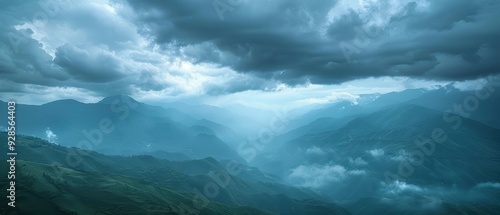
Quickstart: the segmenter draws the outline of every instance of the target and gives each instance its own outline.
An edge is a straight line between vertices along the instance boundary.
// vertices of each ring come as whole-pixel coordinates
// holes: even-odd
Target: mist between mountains
[[[104,118],[100,119],[95,128],[81,130],[81,135],[86,138],[78,141],[77,146],[81,151],[74,147],[69,148],[66,157],[66,166],[73,168],[78,167],[82,162],[84,157],[89,155],[95,147],[99,147],[107,136],[116,130],[117,123],[125,120],[130,116],[130,112],[137,108],[139,104],[127,96],[122,95],[110,102],[109,109],[118,118],[115,120]],[[209,204],[210,200],[217,197],[222,189],[234,190],[232,182],[232,177],[240,174],[242,170],[241,164],[235,161],[229,161],[225,167],[225,171],[211,172],[208,174],[212,180],[206,183],[201,191],[194,187],[191,190],[195,195],[192,200],[192,204],[187,205],[183,204],[179,205],[176,211],[181,214],[197,214]],[[268,125],[261,128],[253,135],[249,135],[239,142],[237,150],[247,162],[251,162],[259,152],[272,143],[275,137],[283,132],[289,121],[287,116],[288,112],[288,108],[281,108],[272,115],[268,121]],[[52,167],[55,173],[54,177],[59,181],[63,181],[63,173],[58,166],[65,166],[57,162],[52,162]],[[51,137],[55,136],[49,128],[45,132]]]
[[[199,214],[201,210],[207,207],[211,199],[215,198],[220,194],[220,190],[223,189],[229,190],[230,193],[239,194],[233,190],[235,190],[232,178],[238,176],[242,171],[242,166],[240,163],[230,160],[225,167],[225,171],[211,172],[207,175],[212,179],[204,185],[202,191],[193,186],[191,190],[195,195],[192,200],[192,204],[182,204],[175,208],[175,212],[182,214]],[[287,115],[287,108],[283,108],[275,112],[269,121],[269,124],[259,129],[256,135],[249,135],[239,143],[237,152],[248,162],[251,162],[257,156],[258,152],[263,150],[268,144],[272,144],[275,137],[284,131],[285,127],[289,122]]]
[[[108,118],[102,118],[99,122],[97,127],[87,130],[81,130],[82,135],[87,138],[78,142],[77,145],[81,150],[77,150],[73,147],[69,148],[69,149],[66,155],[66,166],[73,168],[78,167],[83,160],[82,156],[87,156],[91,151],[95,147],[100,145],[103,141],[106,135],[110,134],[115,130],[116,126],[115,123],[118,121],[114,121]],[[119,120],[122,121],[129,117],[131,110],[136,108],[139,105],[134,101],[132,101],[129,97],[121,95],[119,98],[114,99],[111,103],[109,107],[112,112],[115,113]],[[55,177],[62,181],[62,173],[58,167],[59,166],[64,166],[59,163],[54,161],[51,165],[52,165],[55,171],[53,171],[59,174]]]
[[[446,144],[451,141],[446,133],[451,129],[454,131],[458,130],[462,125],[463,120],[471,117],[480,107],[481,102],[490,98],[493,93],[498,93],[496,88],[500,87],[500,77],[496,76],[488,76],[487,82],[483,88],[475,90],[473,94],[466,97],[460,102],[453,104],[453,106],[443,112],[442,119],[448,127],[435,127],[430,134],[429,137],[422,136],[415,140],[414,142],[417,149],[410,152],[408,157],[400,162],[396,172],[387,171],[384,173],[385,181],[387,185],[400,181],[406,181],[415,172],[416,168],[424,164],[425,161],[434,154],[436,147],[438,147],[442,144]]]

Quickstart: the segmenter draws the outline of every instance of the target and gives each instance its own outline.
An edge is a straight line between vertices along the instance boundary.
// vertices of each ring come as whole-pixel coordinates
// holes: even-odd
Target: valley
[[[419,211],[429,214],[447,214],[451,213],[486,214],[500,209],[499,200],[500,129],[494,127],[499,119],[483,120],[481,111],[498,107],[498,97],[483,101],[477,111],[468,116],[452,115],[423,103],[422,97],[437,96],[441,89],[428,91],[423,90],[365,96],[378,99],[362,104],[341,102],[325,108],[320,108],[287,120],[279,132],[269,130],[273,125],[262,126],[272,132],[249,135],[208,119],[220,121],[234,112],[213,107],[206,119],[204,113],[184,112],[173,107],[151,106],[124,95],[109,97],[97,103],[82,103],[72,100],[61,100],[38,106],[18,104],[18,138],[16,147],[18,152],[18,204],[36,199],[44,202],[29,208],[53,213],[72,214],[124,214],[128,213],[169,214],[364,214],[375,211],[386,214],[413,214]],[[455,90],[457,99],[466,95]],[[16,212],[31,214],[25,208]],[[8,135],[2,132],[1,139],[6,140]],[[454,122],[447,120],[452,116],[456,117]],[[452,107],[455,101],[450,100],[448,104]],[[3,101],[0,108],[7,107]]]

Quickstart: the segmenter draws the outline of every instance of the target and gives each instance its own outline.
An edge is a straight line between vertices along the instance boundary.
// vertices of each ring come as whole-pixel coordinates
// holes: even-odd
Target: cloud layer
[[[56,92],[61,89],[74,91],[92,97],[120,94],[177,96],[224,95],[251,90],[270,92],[281,90],[282,86],[327,85],[374,77],[409,77],[413,79],[464,81],[499,73],[500,63],[496,58],[500,49],[500,29],[495,27],[499,18],[500,3],[492,0],[467,0],[451,1],[406,0],[402,1],[380,0],[350,1],[346,0],[312,1],[285,0],[229,1],[129,1],[97,0],[91,1],[34,0],[18,2],[1,2],[0,17],[3,21],[0,38],[0,92],[25,93]],[[353,96],[332,93],[308,102],[319,103],[328,102],[338,97]]]
[[[226,18],[222,21],[218,19],[209,2],[202,4],[196,1],[185,1],[179,2],[129,1],[140,16],[137,21],[146,27],[159,44],[176,46],[182,48],[192,44],[208,43],[212,51],[210,55],[205,51],[191,52],[190,56],[200,62],[213,62],[230,67],[241,73],[250,73],[259,77],[272,78],[291,84],[307,81],[314,83],[337,83],[362,77],[393,76],[405,76],[435,79],[462,80],[497,73],[500,65],[495,59],[499,45],[497,38],[500,34],[500,30],[493,27],[499,16],[496,12],[500,5],[492,1],[383,1],[361,1],[354,3],[347,1],[324,1],[320,2],[283,1],[245,1],[231,12],[226,13]]]

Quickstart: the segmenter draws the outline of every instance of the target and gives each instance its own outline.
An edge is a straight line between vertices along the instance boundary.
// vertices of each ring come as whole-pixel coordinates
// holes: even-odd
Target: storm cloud
[[[498,54],[500,29],[493,27],[500,16],[496,12],[500,6],[493,1],[382,1],[365,1],[345,7],[345,1],[304,2],[300,1],[245,1],[235,6],[227,5],[231,10],[224,11],[225,19],[220,21],[212,2],[184,1],[129,1],[140,16],[137,22],[144,26],[159,44],[184,47],[190,44],[210,43],[220,55],[233,56],[232,60],[227,60],[202,52],[190,56],[201,62],[219,63],[232,68],[236,71],[279,80],[291,84],[307,81],[324,84],[337,83],[364,77],[391,76],[405,76],[432,79],[459,80],[471,79],[497,73],[500,65],[494,58]],[[337,7],[344,7],[343,13],[335,13]],[[383,14],[388,16],[382,19]]]
[[[138,95],[201,95],[216,96],[248,91],[276,91],[288,87],[314,85],[334,85],[368,78],[391,77],[409,78],[413,80],[454,81],[473,80],[499,72],[500,62],[496,60],[500,47],[500,29],[494,26],[499,18],[500,3],[491,0],[451,1],[406,0],[402,1],[374,0],[353,1],[343,0],[313,1],[284,0],[230,1],[219,0],[209,1],[120,1],[106,0],[84,1],[43,0],[39,1],[1,2],[0,68],[2,92],[21,92],[30,93],[58,91],[62,88],[97,97],[124,93]]]

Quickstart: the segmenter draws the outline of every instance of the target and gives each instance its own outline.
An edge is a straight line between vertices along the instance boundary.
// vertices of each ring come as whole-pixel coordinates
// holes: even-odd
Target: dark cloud
[[[149,28],[158,43],[171,43],[179,46],[207,42],[214,44],[218,50],[236,57],[235,61],[229,62],[224,66],[230,66],[241,72],[251,72],[268,78],[284,70],[289,70],[293,63],[300,67],[308,63],[315,63],[314,56],[323,57],[327,54],[316,40],[320,39],[318,35],[312,34],[308,29],[317,27],[316,23],[324,22],[330,6],[325,7],[321,4],[315,3],[308,4],[298,1],[274,1],[254,3],[247,1],[236,7],[232,13],[225,13],[225,19],[221,22],[211,2],[201,3],[197,1],[165,2],[158,2],[154,1],[144,2],[131,1],[132,5],[137,8],[137,13],[142,14],[141,23]],[[196,57],[204,60],[209,57],[203,54]],[[323,2],[331,6],[333,1]],[[309,59],[303,59],[303,55],[309,55]]]
[[[381,14],[388,17],[389,23],[384,24],[382,31],[379,35],[366,37],[356,29],[374,26],[370,17],[361,17],[357,11],[352,10],[331,23],[327,22],[328,12],[336,5],[336,1],[309,2],[297,1],[245,1],[240,5],[230,6],[233,10],[224,12],[224,20],[220,20],[210,1],[202,3],[195,1],[129,1],[139,15],[139,21],[159,43],[183,47],[188,44],[209,43],[215,45],[213,53],[199,51],[197,58],[200,61],[209,61],[231,67],[239,72],[251,74],[266,78],[272,78],[293,84],[305,81],[324,84],[337,83],[365,77],[390,76],[403,76],[444,80],[463,80],[476,78],[499,72],[500,63],[495,62],[494,58],[499,50],[498,39],[500,32],[495,26],[495,20],[500,19],[498,14],[499,4],[493,1],[450,1],[430,1],[426,7],[422,9],[414,2],[407,3],[397,14]],[[376,13],[384,7],[389,7],[389,1],[379,1],[379,7],[366,7],[368,15]],[[220,61],[214,56],[214,51],[236,57],[231,61]],[[345,50],[353,52],[348,60],[345,56]],[[356,45],[356,40],[364,42],[363,46]],[[339,44],[350,45],[343,50]]]
[[[9,79],[21,83],[45,85],[51,85],[59,81],[67,80],[70,77],[62,69],[53,63],[50,55],[49,55],[41,49],[42,45],[39,42],[28,37],[33,33],[30,29],[18,31],[11,27],[12,28],[6,29],[8,33],[0,35],[0,42],[2,40],[0,56],[0,73],[4,74]]]
[[[83,49],[69,45],[63,45],[58,48],[54,62],[63,68],[64,68],[78,80],[101,83],[108,82],[120,79],[125,74],[121,74],[122,66],[120,65],[121,61],[111,54],[100,50],[95,50]]]
[[[222,95],[240,92],[248,90],[272,91],[276,90],[276,82],[272,80],[267,80],[259,78],[251,77],[235,77],[228,80],[223,84],[208,84],[205,87],[205,93],[209,95]]]
[[[201,92],[211,95],[225,94],[249,90],[274,90],[279,84],[300,85],[307,83],[334,84],[369,77],[398,76],[438,80],[468,80],[499,72],[500,63],[496,58],[500,49],[500,29],[495,27],[499,18],[500,3],[490,0],[428,1],[425,5],[423,0],[407,1],[355,1],[339,0],[317,1],[283,0],[199,1],[195,0],[175,1],[158,1],[98,2],[76,1],[77,5],[57,0],[43,1],[1,2],[0,11],[0,72],[2,80],[15,84],[54,87],[73,87],[103,95],[107,95],[138,91],[149,91],[196,94]],[[11,91],[26,89],[19,86]],[[191,62],[190,66],[181,66],[186,62]]]
[[[396,16],[394,20],[402,21],[409,29],[420,30],[428,29],[441,31],[450,30],[459,22],[470,22],[477,21],[474,17],[480,12],[481,6],[489,6],[487,5],[478,5],[482,1],[458,0],[454,1],[435,1],[431,2],[431,10],[426,12],[417,12],[417,3],[413,2],[407,4],[400,17]]]
[[[365,24],[361,19],[357,13],[351,10],[349,14],[347,15],[342,16],[339,20],[334,23],[331,24],[328,29],[328,35],[332,37],[337,40],[343,41],[344,40],[350,40],[355,37],[357,32],[356,32],[354,27],[352,26],[361,26]]]
[[[53,0],[55,1],[41,1],[1,2],[0,17],[4,23],[0,26],[0,69],[2,86],[1,91],[15,93],[19,92],[32,93],[34,88],[40,88],[46,90],[52,87],[71,88],[85,92],[92,91],[104,96],[131,92],[130,86],[132,82],[137,82],[134,78],[133,68],[127,65],[126,61],[117,56],[117,52],[125,50],[132,51],[130,44],[136,43],[134,28],[120,20],[95,9],[95,5],[75,1],[68,5],[67,1]],[[67,43],[55,46],[54,54],[49,51],[51,46],[62,41]],[[144,83],[153,83],[150,79]],[[47,43],[42,43],[40,38]],[[38,30],[38,35],[34,34]],[[124,78],[127,75],[131,77]]]

